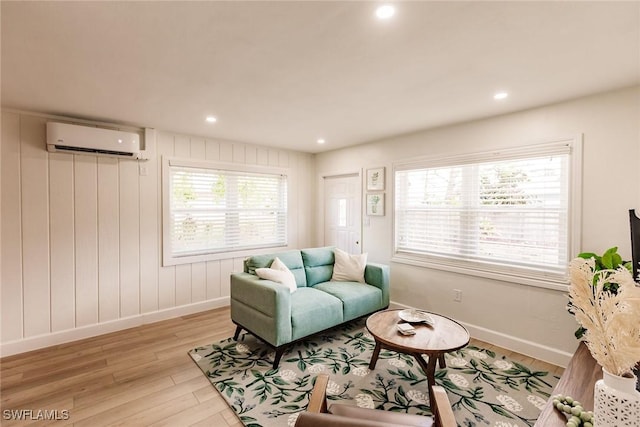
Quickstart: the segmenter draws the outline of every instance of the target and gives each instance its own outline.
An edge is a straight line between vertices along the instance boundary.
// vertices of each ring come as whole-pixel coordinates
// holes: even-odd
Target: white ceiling
[[[373,15],[378,2],[45,2],[1,2],[2,107],[169,130],[187,134],[288,148],[311,152],[328,150],[436,126],[501,114],[640,83],[640,2],[396,2],[397,14],[391,21],[378,21]],[[497,90],[507,90],[511,96],[500,103],[492,99]],[[209,113],[218,117],[218,124],[208,124],[204,119]],[[320,136],[328,141],[324,146],[315,143]]]

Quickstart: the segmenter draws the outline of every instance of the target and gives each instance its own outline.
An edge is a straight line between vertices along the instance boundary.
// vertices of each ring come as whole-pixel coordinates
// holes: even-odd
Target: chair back
[[[299,415],[295,427],[390,427],[397,426],[424,427],[458,427],[445,389],[439,386],[432,387],[435,401],[435,408],[432,408],[433,418],[402,413],[362,408],[350,405],[338,404],[327,405],[326,392],[329,376],[325,374],[321,374],[316,377],[316,381],[311,394],[307,410]]]

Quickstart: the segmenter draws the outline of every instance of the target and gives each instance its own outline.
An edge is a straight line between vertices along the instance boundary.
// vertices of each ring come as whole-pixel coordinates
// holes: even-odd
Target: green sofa
[[[388,307],[389,303],[389,270],[387,265],[367,263],[365,271],[365,283],[355,282],[331,281],[334,263],[334,252],[332,247],[324,247],[290,251],[250,257],[244,263],[244,272],[231,274],[231,318],[237,327],[234,337],[237,341],[242,328],[274,347],[276,352],[272,368],[277,369],[281,357],[288,344],[340,324]],[[293,293],[284,285],[259,278],[255,272],[256,268],[269,268],[276,256],[290,269],[296,279],[297,289]]]

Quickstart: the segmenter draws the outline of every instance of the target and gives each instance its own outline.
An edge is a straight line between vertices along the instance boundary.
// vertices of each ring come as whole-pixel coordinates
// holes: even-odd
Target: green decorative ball
[[[569,417],[566,424],[566,427],[593,427],[593,411],[585,411],[581,403],[569,396],[564,396],[559,394],[552,396],[552,402],[555,408],[562,412],[566,413]]]

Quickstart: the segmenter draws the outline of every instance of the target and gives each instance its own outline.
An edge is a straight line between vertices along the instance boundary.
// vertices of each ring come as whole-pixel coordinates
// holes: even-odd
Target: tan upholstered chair
[[[457,425],[445,390],[439,386],[434,386],[433,389],[436,405],[434,418],[387,411],[361,408],[355,406],[343,404],[333,404],[327,407],[326,390],[329,376],[321,373],[317,378],[310,400],[307,411],[300,414],[295,425],[297,427],[392,427],[402,426],[425,427],[456,427]]]

